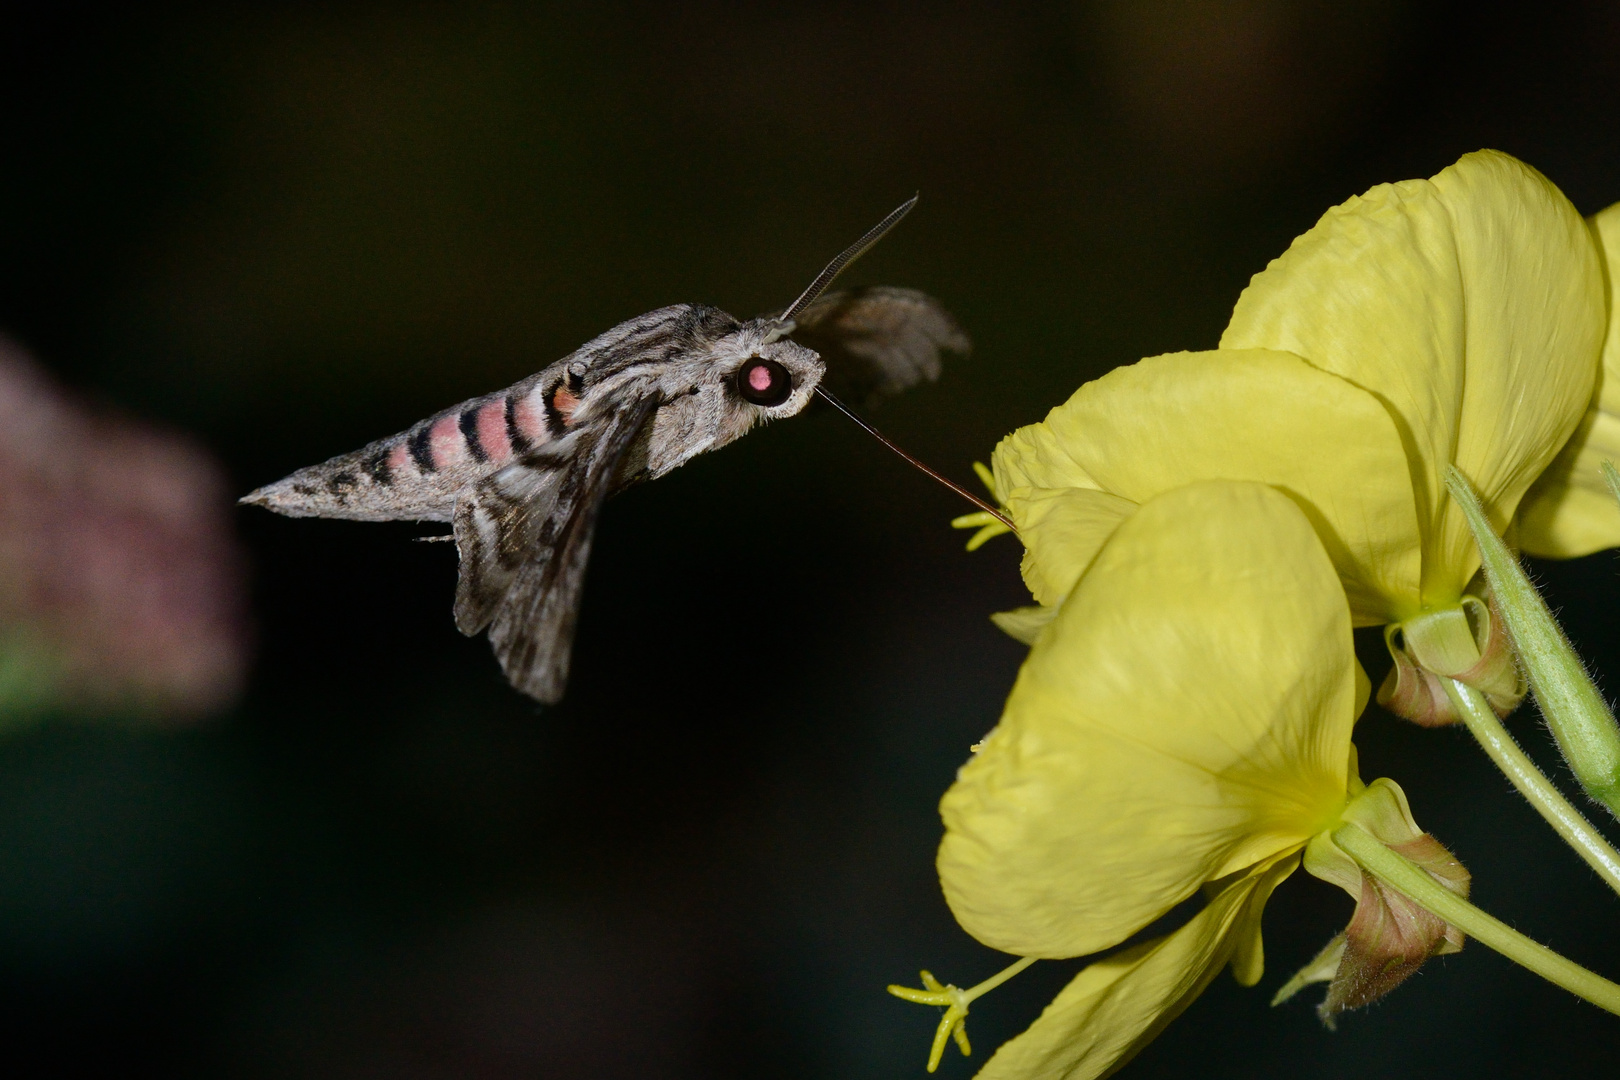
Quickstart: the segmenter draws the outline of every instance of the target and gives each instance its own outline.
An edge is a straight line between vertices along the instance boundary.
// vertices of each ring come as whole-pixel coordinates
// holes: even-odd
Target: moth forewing
[[[526,464],[516,463],[481,485],[471,501],[480,502],[483,495],[514,509],[513,513],[492,515],[497,533],[509,524],[521,531],[529,547],[492,613],[489,637],[505,673],[514,686],[545,704],[559,700],[566,686],[579,599],[597,517],[629,448],[637,440],[658,404],[657,398],[645,397],[595,419],[577,434],[578,445],[561,471],[548,463],[540,465],[552,474],[547,478],[525,477]],[[533,506],[505,502],[508,496],[492,489],[525,485],[532,481],[542,484],[549,497],[543,513]],[[461,551],[463,583],[492,571],[486,548]],[[502,547],[521,541],[503,534],[499,541]]]
[[[454,537],[461,561],[455,608],[457,627],[468,636],[486,629],[539,534],[537,523],[555,512],[556,497],[567,464],[565,456],[535,452],[526,460],[513,463],[475,485],[472,491],[458,500],[453,521]]]

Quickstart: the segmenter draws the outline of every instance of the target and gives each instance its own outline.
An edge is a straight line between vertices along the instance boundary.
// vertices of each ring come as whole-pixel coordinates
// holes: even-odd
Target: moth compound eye
[[[792,382],[790,374],[784,366],[774,361],[754,356],[745,363],[736,375],[737,389],[743,398],[755,404],[768,407],[778,405],[787,399],[792,391]]]

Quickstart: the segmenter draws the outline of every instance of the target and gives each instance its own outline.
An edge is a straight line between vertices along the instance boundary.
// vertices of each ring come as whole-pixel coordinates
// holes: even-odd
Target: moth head
[[[825,366],[819,354],[805,346],[784,338],[773,338],[770,325],[757,321],[744,325],[734,336],[733,347],[717,366],[728,402],[756,422],[791,416],[804,409],[825,371]]]
[[[647,463],[653,475],[659,475],[698,454],[729,444],[761,423],[793,416],[805,408],[826,370],[818,352],[786,339],[767,340],[770,326],[765,319],[741,324],[660,372],[662,404],[655,420]]]
[[[724,339],[741,360],[727,370],[736,400],[764,411],[758,415],[745,414],[750,422],[790,416],[802,410],[826,369],[818,353],[788,339],[796,327],[795,318],[818,299],[840,273],[874,245],[917,204],[915,196],[897,208],[827,265],[792,305],[778,313],[754,319]]]

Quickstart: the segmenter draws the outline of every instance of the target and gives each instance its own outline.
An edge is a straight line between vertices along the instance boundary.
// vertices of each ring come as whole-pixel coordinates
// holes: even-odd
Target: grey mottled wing
[[[470,636],[488,627],[491,644],[511,684],[545,704],[558,701],[566,688],[578,607],[596,519],[624,458],[660,402],[644,397],[586,423],[556,442],[544,445],[476,484],[472,492],[458,501],[453,520],[461,563],[455,611],[458,628]]]
[[[795,320],[796,328],[790,337],[820,353],[828,367],[824,382],[837,397],[868,405],[876,399],[897,394],[920,383],[937,379],[941,369],[941,353],[966,354],[972,345],[955,320],[937,300],[915,289],[876,286],[830,293],[806,308]]]

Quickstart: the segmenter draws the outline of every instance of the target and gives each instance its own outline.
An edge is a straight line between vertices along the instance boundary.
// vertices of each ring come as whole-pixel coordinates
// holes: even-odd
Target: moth
[[[939,374],[942,353],[966,354],[970,341],[939,302],[916,290],[880,286],[826,294],[834,278],[881,239],[918,201],[913,196],[831,262],[789,308],[743,321],[706,304],[676,304],[624,321],[550,366],[503,390],[465,401],[395,434],[257,489],[240,500],[289,516],[450,522],[460,558],[454,610],[457,627],[469,636],[485,631],[511,685],[544,704],[559,701],[565,689],[582,586],[598,512],[608,496],[638,482],[659,477],[701,454],[731,443],[758,425],[797,415],[817,392],[843,409],[823,379],[868,399],[901,391]]]

